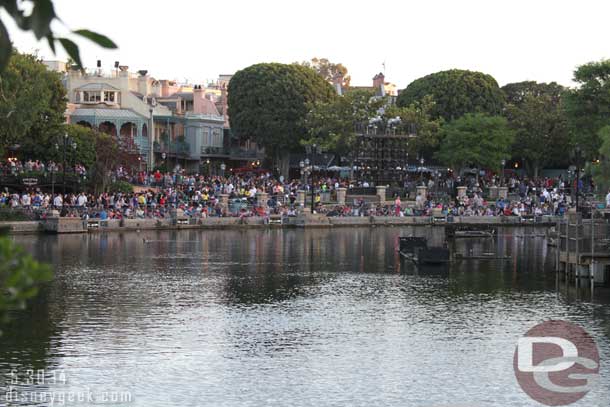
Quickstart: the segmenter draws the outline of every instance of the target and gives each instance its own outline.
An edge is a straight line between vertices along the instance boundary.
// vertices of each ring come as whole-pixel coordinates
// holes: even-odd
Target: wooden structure
[[[583,219],[582,214],[571,209],[565,218],[559,221],[557,225],[558,239],[556,254],[556,270],[565,280],[567,284],[572,280],[577,287],[588,283],[593,291],[595,286],[608,284],[610,280],[610,224],[603,218],[594,215],[589,219]]]

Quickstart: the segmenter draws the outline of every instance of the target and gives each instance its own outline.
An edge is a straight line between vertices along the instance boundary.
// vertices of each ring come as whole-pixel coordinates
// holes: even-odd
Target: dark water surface
[[[497,239],[460,241],[456,248],[463,253],[494,250],[512,256],[509,261],[462,262],[447,272],[417,271],[400,261],[396,251],[398,236],[413,233],[411,228],[346,228],[331,230],[172,231],[137,233],[14,237],[37,257],[54,265],[56,277],[28,312],[20,314],[0,339],[0,405],[52,405],[40,397],[65,397],[65,406],[105,405],[103,397],[122,402],[113,405],[152,407],[199,406],[536,406],[516,383],[512,365],[516,341],[533,326],[548,319],[564,319],[581,325],[596,339],[603,360],[601,383],[575,406],[610,406],[610,372],[606,362],[610,349],[610,297],[603,291],[594,300],[557,286],[553,269],[554,255],[542,238],[521,236],[544,233],[533,229],[505,229]],[[68,400],[68,395],[90,394],[98,401]],[[6,401],[9,389],[20,395],[22,401]],[[431,233],[424,226],[415,233]]]

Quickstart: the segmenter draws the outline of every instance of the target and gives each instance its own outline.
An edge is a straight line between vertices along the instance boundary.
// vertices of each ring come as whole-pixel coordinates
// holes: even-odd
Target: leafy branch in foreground
[[[53,275],[50,266],[38,262],[22,248],[16,245],[8,237],[0,237],[0,324],[4,324],[8,322],[9,316],[9,312],[26,308],[26,301],[36,296],[38,292],[40,285],[51,280]]]
[[[5,10],[9,16],[13,19],[18,27],[25,31],[31,31],[35,36],[37,40],[46,39],[49,46],[54,53],[56,53],[56,42],[59,42],[71,59],[82,69],[82,64],[78,45],[68,38],[57,37],[51,28],[51,25],[54,20],[62,21],[56,14],[52,0],[0,0],[0,8]],[[11,56],[12,46],[9,34],[4,24],[0,19],[0,73],[6,67]],[[106,36],[94,32],[86,29],[72,30],[73,34],[86,38],[100,46],[106,48],[113,49],[117,48],[116,44]],[[32,6],[29,14],[19,6],[25,3],[30,3]]]

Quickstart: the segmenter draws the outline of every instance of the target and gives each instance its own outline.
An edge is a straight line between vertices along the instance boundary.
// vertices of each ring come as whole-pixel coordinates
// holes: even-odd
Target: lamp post
[[[500,182],[500,186],[503,186],[504,184],[505,169],[506,161],[507,160],[503,159],[501,161],[502,169]]]
[[[224,162],[220,164],[221,176],[222,177],[224,178],[225,175],[226,165]]]
[[[423,155],[420,159],[420,183],[423,183],[423,166],[425,161],[423,157]]]
[[[55,172],[57,171],[56,164],[57,163],[53,163],[51,167],[52,186],[52,195],[54,195],[55,179]],[[59,146],[56,142],[55,144],[55,149],[57,154],[59,154]]]
[[[66,151],[68,140],[68,134],[64,132],[63,143],[63,183],[62,192],[65,196],[66,190],[66,167],[67,163],[66,158]],[[59,146],[56,142],[56,150],[59,150]]]
[[[150,118],[150,128],[148,132],[149,150],[149,162],[148,164],[151,171],[154,167],[154,115],[153,117],[154,110],[152,106],[149,108]]]
[[[312,157],[311,160],[307,157],[304,164],[308,167],[308,171],[311,175],[311,211],[313,215],[315,207],[315,182],[313,174],[314,167],[313,162],[313,155],[321,152],[317,144],[314,144],[306,146],[306,151],[307,155]]]
[[[576,212],[578,212],[579,204],[579,192],[580,170],[580,165],[581,151],[580,146],[577,145],[574,149],[573,155],[576,167]]]

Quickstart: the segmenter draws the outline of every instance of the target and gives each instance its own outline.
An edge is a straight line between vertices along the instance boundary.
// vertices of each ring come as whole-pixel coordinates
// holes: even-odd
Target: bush
[[[19,210],[15,210],[8,208],[0,208],[0,221],[2,222],[7,221],[5,222],[18,221],[27,221],[31,220],[31,217],[27,216],[23,211]],[[2,232],[0,229],[0,236]]]
[[[109,191],[112,193],[121,193],[128,194],[133,192],[133,185],[125,181],[118,181],[113,183],[109,186]]]

